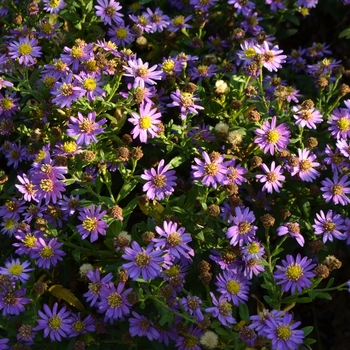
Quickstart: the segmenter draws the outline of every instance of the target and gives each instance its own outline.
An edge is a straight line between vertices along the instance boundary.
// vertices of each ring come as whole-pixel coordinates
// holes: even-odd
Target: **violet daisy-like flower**
[[[164,14],[163,11],[158,8],[156,8],[153,12],[150,8],[146,8],[146,12],[142,12],[145,17],[147,14],[150,20],[150,24],[152,25],[152,31],[155,32],[161,32],[165,29],[167,28],[170,23],[170,17]]]
[[[96,329],[95,323],[94,325],[95,320],[92,315],[88,315],[84,320],[81,319],[80,312],[76,315],[77,314],[71,314],[71,318],[72,322],[69,326],[70,326],[70,330],[68,334],[69,338],[76,337],[77,337],[82,334],[86,334],[88,332],[94,332]]]
[[[282,63],[285,63],[286,55],[282,55],[283,50],[280,50],[278,46],[277,45],[273,46],[270,50],[269,44],[265,40],[261,46],[257,46],[257,53],[263,55],[264,58],[263,62],[263,66],[268,70],[271,72],[276,71],[280,68],[282,68]]]
[[[104,118],[96,122],[96,112],[93,111],[88,113],[86,117],[83,116],[81,112],[78,112],[77,118],[72,116],[70,118],[70,124],[68,124],[68,128],[66,132],[68,136],[74,137],[78,136],[76,143],[79,145],[84,145],[88,146],[91,142],[98,143],[97,135],[102,134],[105,128],[101,126],[106,123],[107,120]]]
[[[154,279],[160,274],[161,270],[160,263],[164,262],[163,254],[164,254],[162,250],[153,250],[154,243],[150,243],[146,248],[141,248],[139,244],[134,240],[131,244],[131,248],[127,247],[124,250],[125,254],[122,255],[122,258],[126,260],[130,260],[130,262],[122,264],[122,268],[127,271],[127,274],[131,279],[136,280],[142,275],[142,277],[146,282],[150,279]]]
[[[8,161],[7,166],[17,169],[19,164],[20,163],[24,161],[26,157],[26,147],[22,147],[21,143],[18,144],[13,142],[14,143],[9,143],[9,149],[3,152]]]
[[[253,212],[247,207],[246,208],[236,207],[236,216],[233,217],[233,223],[232,221],[233,226],[229,227],[226,232],[226,237],[230,239],[230,244],[233,246],[237,245],[241,246],[245,243],[248,244],[254,239],[257,228],[258,227],[251,224],[255,221],[255,216]]]
[[[175,180],[178,179],[174,175],[176,171],[172,170],[168,171],[170,164],[164,166],[164,158],[158,164],[157,171],[153,168],[149,170],[145,170],[141,177],[142,179],[147,180],[143,187],[143,191],[146,192],[147,197],[152,200],[156,198],[156,199],[161,200],[166,196],[171,195],[174,190],[173,186],[176,186]]]
[[[194,316],[197,322],[201,322],[205,319],[204,318],[202,311],[201,312],[200,306],[202,302],[199,297],[195,296],[190,296],[190,295],[185,298],[181,298],[181,303],[185,310],[189,315]]]
[[[8,45],[9,51],[9,56],[13,59],[18,59],[19,64],[22,64],[26,66],[30,66],[36,63],[35,59],[40,57],[42,55],[40,46],[37,46],[38,41],[34,38],[30,40],[28,36],[24,38],[20,37],[18,42],[13,42]]]
[[[32,301],[28,298],[23,297],[26,293],[26,289],[15,290],[8,286],[2,284],[0,292],[0,310],[2,310],[2,316],[11,315],[18,315],[26,310],[24,306],[28,304]]]
[[[57,242],[57,238],[53,238],[49,240],[39,237],[35,242],[35,247],[32,248],[30,252],[30,256],[32,259],[36,259],[36,265],[43,268],[48,269],[52,266],[56,266],[58,261],[64,260],[61,258],[67,254],[59,248],[64,244]]]
[[[58,14],[60,11],[61,10],[65,8],[66,4],[66,2],[62,0],[43,0],[44,4],[44,8],[43,9],[51,14]]]
[[[306,127],[310,129],[315,129],[317,128],[316,124],[322,123],[323,119],[323,118],[320,112],[314,108],[310,108],[305,109],[300,106],[294,106],[293,105],[292,110],[295,114],[293,116],[296,120],[296,125],[298,125],[302,127]]]
[[[247,173],[248,171],[247,169],[237,164],[236,165],[236,160],[237,159],[233,158],[230,160],[223,163],[226,167],[228,171],[226,175],[226,179],[227,183],[225,184],[232,183],[238,185],[242,185],[243,182],[247,182],[247,180],[243,175]]]
[[[324,155],[326,156],[323,160],[326,164],[331,165],[331,168],[333,173],[338,172],[342,172],[342,168],[347,165],[347,164],[346,160],[344,156],[346,156],[342,150],[340,148],[344,141],[346,147],[344,148],[349,147],[349,153],[350,151],[350,147],[347,145],[345,140],[341,139],[342,140],[337,140],[336,145],[338,149],[336,149],[333,153],[333,151],[329,145],[327,144],[324,150]],[[349,156],[350,158],[350,153]]]
[[[315,154],[313,154],[310,150],[304,149],[303,150],[299,149],[298,150],[298,165],[292,168],[291,173],[292,176],[298,175],[301,180],[307,182],[311,182],[320,175],[320,172],[313,168],[320,166],[320,163],[313,161],[317,158]]]
[[[92,203],[89,208],[85,207],[81,208],[78,218],[83,223],[77,226],[78,233],[80,234],[82,239],[86,239],[90,235],[90,242],[94,242],[98,239],[99,235],[106,235],[106,230],[104,230],[110,226],[102,219],[108,211],[101,211],[102,207],[99,204],[96,209]]]
[[[193,69],[189,69],[188,74],[190,75],[191,79],[198,79],[198,81],[202,81],[203,78],[209,78],[213,76],[214,76],[218,69],[217,69],[216,65],[212,64],[208,65],[210,66],[204,64],[200,64],[196,67],[191,68]]]
[[[122,22],[123,21],[121,17],[123,17],[123,14],[119,13],[118,11],[122,9],[122,6],[118,6],[120,5],[120,3],[115,1],[116,0],[97,0],[98,4],[93,7],[96,9],[96,15],[104,21],[104,24],[112,25],[112,21],[113,21],[118,24]]]
[[[296,259],[291,255],[286,255],[286,260],[282,260],[282,265],[276,265],[277,270],[274,274],[274,278],[277,282],[276,285],[282,285],[281,288],[282,291],[287,292],[290,290],[293,295],[297,289],[300,294],[304,288],[309,288],[312,283],[311,278],[317,275],[311,271],[317,264],[312,264],[312,260],[306,257],[302,258],[300,254],[297,255]]]
[[[158,248],[165,249],[173,256],[179,259],[183,257],[187,259],[194,255],[194,250],[187,245],[192,240],[191,236],[186,232],[184,227],[178,227],[177,223],[163,221],[163,227],[156,226],[156,231],[162,238],[153,238],[152,241],[155,242],[155,247]]]
[[[201,338],[203,334],[203,330],[198,327],[195,327],[192,323],[191,325],[188,329],[184,335],[181,331],[181,336],[178,334],[176,338],[176,344],[175,342],[176,349],[181,350],[200,350],[203,348],[199,346],[200,338]]]
[[[109,286],[113,277],[112,273],[109,273],[101,279],[100,273],[101,272],[97,269],[93,270],[89,270],[86,274],[86,276],[90,282],[89,284],[88,282],[88,289],[90,290],[83,295],[86,299],[87,302],[90,302],[90,306],[94,306],[98,301],[100,297],[101,290],[103,286]]]
[[[13,115],[16,114],[19,109],[19,105],[18,105],[17,101],[19,101],[19,98],[16,98],[16,93],[15,91],[10,94],[5,92],[5,96],[0,93],[0,116],[4,117],[9,118]]]
[[[344,139],[339,139],[341,140],[337,140],[336,145],[342,155],[350,159],[350,142]],[[339,170],[341,170],[340,168]]]
[[[12,219],[15,221],[19,221],[20,217],[20,214],[26,209],[25,202],[22,200],[17,200],[15,197],[14,199],[6,201],[4,205],[0,206],[0,217],[3,219]]]
[[[214,306],[209,308],[205,309],[205,312],[210,313],[211,313],[213,317],[218,318],[218,319],[223,326],[231,327],[231,325],[236,323],[236,321],[232,316],[232,305],[228,302],[226,297],[223,295],[221,295],[218,301],[215,296],[211,291],[210,293]]]
[[[225,156],[213,151],[209,156],[207,152],[203,151],[202,154],[204,161],[198,158],[193,158],[196,164],[191,166],[192,170],[192,176],[195,180],[199,180],[203,184],[208,187],[212,186],[215,190],[217,187],[217,185],[224,185],[226,180],[226,175],[228,171],[223,162]]]
[[[285,123],[283,123],[277,126],[277,118],[278,117],[274,116],[271,121],[266,120],[262,125],[261,129],[255,130],[255,134],[259,136],[254,140],[254,141],[265,154],[269,152],[273,156],[276,148],[277,152],[286,148],[290,141],[290,132],[288,128]]]
[[[339,203],[344,206],[350,203],[350,200],[347,194],[350,193],[350,188],[348,187],[350,184],[349,178],[347,175],[343,175],[339,181],[338,178],[338,174],[336,171],[334,174],[333,181],[328,178],[320,183],[324,187],[321,187],[321,191],[324,192],[322,195],[325,199],[327,204],[331,199],[335,205]]]
[[[192,26],[186,23],[194,17],[191,15],[185,17],[182,15],[178,15],[171,19],[171,22],[167,29],[172,32],[176,32],[184,28],[192,28]]]
[[[242,303],[244,304],[248,299],[249,288],[248,285],[252,284],[241,275],[228,270],[223,272],[223,275],[219,274],[217,276],[216,287],[217,285],[217,291],[229,301],[233,302],[234,305],[237,306]]]
[[[119,46],[125,46],[131,44],[134,40],[136,35],[132,33],[130,29],[130,26],[128,25],[125,26],[124,21],[122,23],[117,26],[113,26],[108,30],[107,34],[110,36],[110,40],[114,43]]]
[[[300,322],[292,322],[293,318],[290,313],[286,312],[284,315],[282,320],[275,320],[274,318],[268,317],[266,320],[266,328],[265,335],[267,338],[272,340],[272,349],[277,350],[285,350],[298,349],[303,342],[305,335],[303,331],[295,329],[302,323]]]
[[[18,258],[16,259],[10,259],[5,262],[5,269],[4,267],[0,267],[0,274],[9,276],[11,280],[15,281],[18,280],[22,283],[26,283],[26,281],[30,278],[30,274],[27,273],[30,272],[34,270],[35,269],[28,267],[32,264],[28,261],[25,261],[21,263],[19,259]]]
[[[33,189],[35,192],[35,196],[38,201],[44,200],[46,204],[52,203],[56,203],[59,198],[62,198],[62,194],[65,190],[66,184],[58,179],[53,177],[51,177],[44,173],[40,172],[35,172],[35,177],[34,175],[32,181],[34,186]]]
[[[135,78],[134,79],[133,87],[135,88],[139,86],[143,88],[147,86],[156,84],[155,80],[162,80],[163,73],[161,70],[157,70],[158,66],[159,65],[155,65],[149,68],[149,62],[143,63],[142,59],[132,59],[127,62],[128,66],[124,66],[125,70],[124,76]]]
[[[260,242],[256,241],[252,241],[252,242],[242,247],[241,246],[241,250],[243,257],[245,260],[256,259],[260,260],[265,253],[265,252],[264,248]]]
[[[38,320],[38,325],[34,329],[35,331],[42,330],[44,331],[44,338],[50,336],[50,340],[53,342],[56,341],[60,342],[64,338],[68,338],[70,331],[70,326],[73,320],[70,316],[71,314],[64,305],[58,312],[58,303],[56,302],[51,310],[47,304],[44,304],[43,308],[44,312],[38,309],[38,313],[40,317]]]
[[[320,214],[316,213],[316,217],[314,220],[314,225],[311,226],[314,228],[314,234],[316,235],[323,234],[323,243],[326,243],[329,239],[329,241],[333,241],[333,237],[337,239],[342,240],[346,239],[346,236],[340,231],[346,230],[346,225],[344,225],[344,220],[340,214],[334,214],[332,210],[328,210],[326,215],[321,209]]]
[[[246,17],[254,10],[256,6],[255,3],[248,0],[249,1],[232,0],[228,0],[227,4],[232,4],[236,10],[237,15],[241,14],[245,17]]]
[[[130,317],[129,320],[130,326],[129,331],[132,337],[139,336],[147,336],[147,337],[151,342],[154,338],[155,339],[159,338],[160,335],[156,328],[153,326],[153,322],[144,316],[142,316],[137,313],[133,311],[132,313],[133,317]]]
[[[104,285],[101,287],[100,294],[100,301],[98,304],[98,311],[105,314],[104,321],[106,323],[108,319],[112,325],[113,320],[124,319],[124,316],[128,316],[130,312],[131,304],[127,301],[126,296],[132,291],[132,287],[124,291],[125,283],[120,282],[116,288],[114,284]]]
[[[244,257],[243,256],[244,266],[243,276],[249,280],[253,279],[253,275],[256,276],[258,275],[265,270],[265,269],[264,265],[260,264],[261,260],[257,259],[248,259]]]
[[[193,114],[198,114],[198,110],[202,110],[205,108],[201,106],[194,103],[197,101],[200,101],[200,99],[196,97],[192,94],[191,93],[181,92],[181,91],[177,89],[175,93],[174,92],[170,94],[171,99],[172,97],[173,102],[169,104],[166,105],[169,107],[180,107],[181,113],[181,118],[182,120],[186,119],[188,113]]]
[[[78,74],[80,75],[75,75],[76,80],[80,83],[80,85],[86,92],[86,96],[88,101],[95,101],[96,97],[100,97],[100,98],[105,96],[105,91],[99,86],[104,85],[104,84],[96,74],[88,74],[83,71]]]
[[[161,113],[157,112],[157,109],[155,108],[152,109],[152,103],[141,103],[139,113],[132,112],[131,115],[134,117],[127,120],[132,123],[134,127],[131,133],[134,139],[138,137],[142,143],[147,143],[148,136],[152,138],[156,137],[159,130],[157,124],[162,122],[158,119],[161,118]]]
[[[266,335],[267,329],[266,320],[271,318],[277,321],[281,321],[283,318],[284,312],[282,311],[272,310],[271,313],[268,309],[264,309],[256,315],[251,315],[249,319],[253,322],[247,327],[254,330],[259,334],[257,335],[265,337]]]
[[[29,226],[27,230],[25,230],[17,229],[16,234],[15,232],[14,236],[19,242],[13,243],[12,245],[17,248],[15,251],[16,254],[21,255],[25,254],[30,255],[32,250],[35,246],[37,239],[43,235],[41,231],[36,231],[32,233],[29,228]]]
[[[23,197],[25,201],[29,202],[32,200],[37,201],[37,199],[35,195],[36,190],[34,189],[34,185],[25,173],[21,176],[17,174],[17,178],[21,184],[20,185],[16,184],[15,186],[19,192],[23,194]]]
[[[257,177],[255,178],[260,179],[260,182],[265,183],[262,189],[263,191],[267,191],[269,193],[273,193],[273,191],[280,192],[280,188],[282,188],[282,186],[281,181],[285,181],[285,177],[282,173],[281,169],[281,165],[275,166],[275,162],[273,160],[271,164],[271,169],[268,168],[266,164],[262,164],[261,166],[264,171],[265,171],[266,175],[259,174],[255,176]]]
[[[295,238],[299,245],[303,247],[305,243],[305,240],[303,236],[300,232],[300,227],[299,223],[288,222],[283,225],[277,228],[277,234],[278,236],[282,236],[288,234],[290,237]]]
[[[326,122],[331,125],[327,129],[332,133],[330,134],[338,140],[342,138],[346,139],[350,137],[350,111],[349,109],[341,108],[340,109],[336,108],[331,115],[331,119]]]

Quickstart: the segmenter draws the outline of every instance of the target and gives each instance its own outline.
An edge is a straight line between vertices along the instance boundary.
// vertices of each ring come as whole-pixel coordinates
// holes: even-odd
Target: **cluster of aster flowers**
[[[290,51],[284,49],[283,33],[266,22],[279,23],[283,15],[291,27],[317,10],[317,0],[255,2],[235,0],[169,0],[155,4],[146,1],[131,3],[112,0],[44,0],[29,2],[4,2],[0,7],[0,222],[1,255],[0,260],[0,348],[41,348],[48,339],[55,348],[93,349],[97,347],[148,347],[190,350],[268,346],[273,350],[295,349],[314,342],[308,335],[312,330],[304,326],[298,303],[313,300],[318,296],[329,300],[331,290],[348,290],[350,283],[338,277],[323,281],[343,264],[334,256],[350,244],[349,194],[350,136],[350,87],[341,82],[345,70],[339,57],[334,57],[328,43],[312,42]],[[248,315],[258,301],[258,314]],[[339,14],[344,6],[338,1]]]

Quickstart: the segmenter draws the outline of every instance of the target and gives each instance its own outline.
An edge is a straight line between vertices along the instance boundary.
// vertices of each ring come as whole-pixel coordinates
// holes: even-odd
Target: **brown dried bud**
[[[328,277],[330,272],[328,267],[326,265],[320,264],[312,271],[318,276],[316,277],[322,278],[324,279]]]
[[[317,81],[316,83],[319,88],[321,89],[325,89],[329,84],[328,78],[324,76],[321,76]]]
[[[207,261],[204,260],[200,261],[197,265],[198,269],[202,272],[208,272],[210,270],[211,266]]]
[[[14,14],[12,17],[12,22],[17,25],[20,25],[21,24],[23,19],[21,14]]]
[[[141,195],[138,200],[139,205],[145,206],[149,204],[149,198],[145,195]]]
[[[95,329],[96,333],[97,334],[101,334],[106,333],[106,324],[101,321],[97,319],[96,320],[95,318],[94,323],[96,330]]]
[[[183,284],[184,280],[184,278],[182,276],[178,275],[176,276],[174,276],[170,278],[169,282],[171,286],[175,288],[179,287]]]
[[[86,345],[84,341],[82,340],[77,340],[74,345],[73,348],[73,350],[84,350],[86,349]]]
[[[250,160],[250,164],[252,168],[255,168],[260,166],[263,162],[262,158],[258,156],[253,156]]]
[[[323,247],[324,245],[322,241],[320,240],[313,240],[308,243],[308,247],[311,253],[314,254],[318,253]]]
[[[46,283],[42,282],[36,282],[35,284],[34,282],[33,289],[37,295],[41,295],[46,292],[47,288],[48,290],[48,285]]]
[[[137,24],[135,24],[133,25],[132,26],[130,30],[131,33],[136,35],[137,36],[141,36],[143,33],[142,27],[141,29]]]
[[[318,146],[318,141],[315,137],[311,137],[306,140],[305,144],[308,149],[310,149],[314,148]]]
[[[121,271],[117,273],[116,279],[117,283],[123,283],[127,282],[128,278],[127,274],[125,270],[121,270]]]
[[[291,216],[291,212],[287,209],[280,209],[281,218],[284,220]]]
[[[234,195],[238,194],[238,187],[237,185],[233,183],[228,183],[230,184],[225,185],[225,189],[227,194],[230,195]]]
[[[51,135],[56,138],[61,138],[62,134],[62,129],[60,127],[56,126],[55,126],[51,128]]]
[[[81,159],[85,162],[92,162],[95,158],[96,155],[95,154],[93,151],[87,151],[89,150],[82,152],[80,155]]]
[[[193,94],[197,89],[197,85],[191,82],[188,83],[184,86],[182,90],[187,93]]]
[[[0,173],[0,185],[1,185],[5,184],[8,180],[8,175],[5,173]]]
[[[336,269],[340,269],[342,265],[342,262],[335,257],[336,256],[330,255],[324,259],[323,264],[327,266],[330,272],[331,271],[336,270]]]
[[[165,214],[164,217],[164,221],[171,221],[177,223],[179,223],[179,220],[177,216],[172,214]]]
[[[233,40],[241,40],[245,38],[245,31],[241,28],[235,28],[233,31]]]
[[[0,274],[0,285],[7,285],[11,283],[10,277],[8,275]]]
[[[282,85],[278,85],[275,89],[274,94],[275,99],[281,102],[285,101],[288,95],[288,92],[286,87]]]
[[[294,156],[289,156],[287,160],[289,165],[292,167],[295,167],[299,165],[299,158]]]
[[[301,109],[306,110],[312,109],[314,106],[314,102],[310,99],[306,99],[308,100],[304,100],[301,104],[301,106],[300,104]]]
[[[132,136],[128,134],[124,134],[121,139],[122,139],[123,143],[126,145],[130,145],[133,141],[133,140]]]
[[[231,73],[234,69],[234,65],[232,63],[228,62],[224,63],[222,65],[222,71],[225,73]]]
[[[261,116],[259,112],[255,110],[253,110],[249,112],[247,116],[249,120],[249,121],[254,122],[258,122],[261,118]]]
[[[119,250],[119,249],[123,250],[124,248],[129,246],[130,244],[130,242],[126,237],[122,236],[118,236],[113,239],[113,242],[114,248]]]
[[[256,38],[258,42],[259,45],[262,45],[265,40],[267,39],[267,35],[264,31],[260,31],[256,36]]]
[[[121,339],[124,344],[128,345],[132,345],[133,343],[133,339],[134,339],[129,332],[127,332],[123,334]]]
[[[130,292],[126,297],[127,301],[132,305],[134,305],[139,302],[139,295],[135,292]]]
[[[123,219],[123,210],[120,206],[116,205],[111,208],[107,210],[107,214],[112,217],[115,218],[117,218],[122,221]]]
[[[130,152],[130,157],[136,160],[138,160],[142,158],[143,156],[144,155],[141,147],[133,147]]]
[[[160,295],[164,297],[166,299],[167,299],[171,298],[174,294],[174,290],[172,286],[170,285],[166,285],[162,287],[161,287],[160,291]]]
[[[275,222],[275,218],[269,214],[266,214],[262,216],[261,215],[260,219],[262,223],[265,228],[271,227],[273,226]]]
[[[39,217],[35,219],[37,220],[36,221],[34,225],[35,229],[42,231],[45,231],[47,227],[47,221],[44,219]]]
[[[124,147],[119,147],[121,148],[118,148],[116,153],[116,157],[123,162],[127,162],[128,161],[130,156],[130,152],[128,148]]]
[[[204,44],[202,40],[198,37],[195,37],[191,39],[191,44],[194,48],[199,49],[203,48]]]
[[[175,328],[176,326],[176,331],[181,334],[185,334],[188,333],[188,327],[182,322],[178,322],[177,324],[176,322]]]
[[[213,151],[213,153],[212,151],[209,155],[209,159],[210,157],[211,162],[214,162],[218,160],[221,156],[222,155],[218,152]]]
[[[310,192],[311,196],[316,197],[320,194],[320,189],[317,185],[313,184],[311,184],[310,187]]]
[[[243,326],[239,331],[239,338],[243,340],[244,341],[248,339],[254,339],[256,336],[256,334],[254,330],[249,328],[248,326]]]
[[[220,213],[221,211],[219,206],[215,204],[210,205],[207,209],[206,212],[210,217],[217,217]]]
[[[205,316],[203,321],[198,323],[198,326],[199,328],[204,330],[209,328],[211,325],[211,321],[210,316],[207,315]]]
[[[230,105],[233,110],[237,110],[241,109],[242,105],[242,102],[238,100],[234,100],[232,101],[231,101]]]
[[[201,281],[203,285],[209,285],[211,281],[212,277],[212,273],[208,272],[203,272],[198,276],[200,277],[198,277],[200,281]]]
[[[10,135],[14,130],[14,124],[12,120],[10,119],[4,119],[0,124],[0,135]]]
[[[54,164],[57,166],[67,166],[68,162],[68,158],[66,156],[62,155],[56,155],[55,157]]]
[[[147,243],[147,245],[151,243],[152,239],[155,237],[155,233],[150,231],[147,231],[142,234],[142,240],[146,245]]]
[[[18,332],[21,337],[26,338],[30,337],[32,334],[32,326],[28,325],[26,325],[22,324],[18,330]]]
[[[244,91],[245,96],[249,98],[257,95],[257,89],[256,91],[255,87],[251,86],[248,86]]]
[[[339,95],[342,96],[344,96],[350,93],[350,87],[346,84],[341,84],[338,90],[339,91]]]

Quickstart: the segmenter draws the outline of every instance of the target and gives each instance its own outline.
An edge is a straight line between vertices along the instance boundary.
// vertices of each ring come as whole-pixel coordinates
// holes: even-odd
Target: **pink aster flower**
[[[267,191],[269,193],[273,193],[273,191],[280,192],[280,188],[282,188],[282,186],[281,181],[285,181],[285,176],[282,175],[281,166],[281,165],[277,166],[276,168],[275,163],[274,160],[271,164],[271,169],[270,169],[264,164],[261,165],[262,169],[264,170],[266,175],[259,174],[255,176],[257,177],[255,178],[260,179],[260,182],[265,183],[262,189],[263,191]]]
[[[279,124],[281,125],[276,126],[277,121],[277,117],[275,115],[271,121],[266,120],[262,125],[261,129],[255,130],[255,134],[259,136],[253,141],[258,145],[261,150],[264,150],[265,155],[268,151],[272,155],[274,155],[275,149],[278,151],[282,150],[286,148],[290,141],[290,132],[288,128],[285,123]]]
[[[350,137],[350,111],[349,109],[341,108],[340,109],[336,108],[331,115],[331,120],[328,120],[327,124],[330,124],[328,130],[332,133],[330,134],[338,140],[341,138],[346,139]]]
[[[307,182],[311,182],[320,175],[320,172],[313,168],[320,166],[320,163],[313,161],[316,159],[316,155],[306,149],[300,150],[302,149],[298,149],[298,156],[299,154],[298,161],[299,159],[298,164],[297,166],[292,168],[291,175],[293,176],[298,175],[301,180]]]
[[[54,0],[56,1],[48,0],[43,0],[44,4],[44,9],[45,11],[50,13],[51,14],[58,14],[60,11],[61,10],[65,8],[66,4],[66,2],[62,0]]]
[[[317,128],[316,124],[322,123],[323,119],[323,118],[320,112],[314,108],[308,109],[304,109],[300,107],[302,106],[293,106],[292,109],[295,114],[293,116],[296,120],[296,125],[300,125],[302,127],[306,127],[310,129],[315,129]]]
[[[134,117],[127,119],[134,125],[134,129],[130,132],[132,133],[134,139],[139,137],[140,141],[144,143],[148,143],[147,142],[148,135],[152,138],[156,137],[159,129],[157,125],[162,122],[158,119],[161,118],[161,113],[157,112],[156,108],[151,109],[152,107],[152,103],[145,102],[147,103],[141,103],[140,110],[139,114],[134,112],[130,114]]]
[[[305,239],[304,238],[300,232],[300,227],[299,223],[288,222],[283,225],[277,228],[277,234],[278,236],[282,236],[287,234],[291,237],[295,238],[299,245],[303,247],[305,243]]]
[[[269,44],[265,40],[261,46],[257,46],[257,53],[262,54],[264,57],[263,66],[268,70],[271,72],[276,71],[280,68],[282,68],[282,63],[285,63],[286,55],[281,55],[282,52],[277,45],[273,46],[270,50]]]
[[[339,203],[344,206],[350,203],[350,200],[347,194],[350,193],[350,188],[348,187],[350,184],[349,178],[347,175],[343,175],[339,181],[338,178],[338,174],[336,171],[334,174],[333,181],[328,178],[321,182],[322,186],[320,191],[324,192],[322,196],[326,199],[326,204],[332,200],[335,205]]]
[[[14,42],[9,44],[9,56],[13,59],[18,59],[18,62],[26,66],[30,66],[36,63],[35,57],[36,59],[42,55],[41,51],[41,47],[37,46],[37,39],[31,39],[30,40],[28,36],[24,38],[19,38],[19,42]]]

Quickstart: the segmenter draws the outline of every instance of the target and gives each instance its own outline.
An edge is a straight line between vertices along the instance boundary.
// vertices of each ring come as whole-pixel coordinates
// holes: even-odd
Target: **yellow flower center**
[[[327,232],[333,232],[336,227],[336,224],[330,220],[326,220],[328,221],[324,224],[324,230]]]
[[[199,65],[198,68],[198,74],[200,75],[204,75],[208,74],[208,66],[204,65]]]
[[[99,294],[99,293],[101,289],[101,283],[96,282],[94,283],[89,283],[88,287],[90,291],[91,290],[94,294]]]
[[[147,77],[148,73],[148,69],[145,67],[141,67],[139,68],[138,68],[136,72],[137,76],[142,77],[140,78],[144,78]]]
[[[50,179],[42,179],[40,183],[40,187],[43,191],[48,192],[52,192],[54,188],[54,182]]]
[[[64,152],[68,153],[72,153],[76,151],[77,147],[77,146],[76,142],[72,141],[68,141],[64,143],[62,148]]]
[[[60,87],[60,92],[61,92],[63,96],[71,96],[73,93],[73,85],[71,84],[63,83]]]
[[[37,158],[36,157],[35,162],[39,162],[43,160],[46,156],[46,152],[44,150],[40,150],[38,153]]]
[[[239,234],[243,234],[243,235],[248,233],[249,232],[251,228],[251,224],[249,222],[245,221],[239,223],[238,228]]]
[[[56,316],[52,316],[51,318],[50,316],[48,323],[49,327],[53,330],[59,330],[60,328],[62,323],[62,319],[60,317]]]
[[[181,244],[182,243],[182,239],[180,234],[177,232],[173,232],[167,236],[167,242],[171,247],[175,247]]]
[[[84,51],[82,47],[78,46],[73,46],[73,47],[70,54],[73,58],[77,59],[81,59],[84,55]]]
[[[93,217],[88,217],[83,221],[82,225],[86,230],[92,232],[90,231],[96,230],[98,226],[98,222],[97,218]]]
[[[337,122],[337,127],[343,132],[345,132],[349,130],[350,126],[350,120],[348,118],[344,117],[340,118]]]
[[[67,67],[67,64],[60,60],[54,63],[54,65],[56,70],[59,71],[63,72]]]
[[[254,48],[249,48],[247,49],[246,49],[244,53],[247,58],[251,58],[255,56],[256,54],[256,52]]]
[[[18,52],[23,55],[25,56],[30,54],[32,52],[32,48],[30,44],[26,43],[19,45]]]
[[[152,323],[148,320],[144,318],[145,319],[140,320],[138,324],[139,327],[143,330],[148,330],[151,324]]]
[[[97,83],[95,79],[91,77],[90,77],[86,79],[85,79],[83,83],[83,86],[86,90],[91,91],[95,90],[97,86]]]
[[[250,244],[247,248],[248,252],[251,254],[255,254],[259,252],[259,246],[258,244],[254,242],[255,243]]]
[[[114,308],[119,307],[122,303],[122,297],[116,291],[108,296],[107,301],[110,306]]]
[[[217,174],[219,169],[219,167],[216,163],[212,162],[213,163],[206,164],[204,168],[205,172],[206,175],[213,176]]]
[[[292,332],[290,328],[290,326],[286,325],[282,325],[284,326],[278,326],[277,329],[277,335],[278,339],[287,340],[292,336]]]
[[[294,281],[298,281],[303,275],[303,269],[299,264],[293,263],[287,267],[285,273],[286,276],[289,280]]]
[[[266,140],[267,138],[268,143],[276,143],[280,138],[280,133],[276,130],[272,130],[268,132],[267,135]]]
[[[164,71],[169,73],[169,72],[173,71],[175,64],[176,63],[172,60],[167,60],[162,63],[162,68]]]
[[[54,257],[54,251],[52,247],[48,246],[42,248],[40,253],[41,257],[45,259],[50,259],[53,255]]]
[[[232,310],[232,305],[230,303],[226,302],[220,302],[218,308],[220,313],[225,316],[228,316]]]
[[[24,239],[23,240],[24,245],[28,248],[33,248],[35,246],[35,242],[37,241],[37,238],[34,236],[30,234],[26,234]]]
[[[85,330],[86,326],[85,323],[79,320],[75,322],[72,325],[73,330],[76,332],[80,332],[84,330]]]
[[[313,168],[312,167],[310,160],[301,160],[299,163],[299,167],[301,171],[307,171]]]
[[[137,254],[136,253],[135,259],[136,265],[138,265],[140,267],[146,267],[150,264],[151,260],[151,257],[147,254],[142,252]]]
[[[177,265],[173,265],[172,267],[167,270],[166,271],[165,273],[170,277],[174,277],[179,275],[180,271],[180,267]]]
[[[84,133],[89,133],[93,131],[94,130],[93,123],[89,122],[91,121],[86,120],[85,121],[79,124],[80,131]]]
[[[166,176],[164,175],[157,175],[152,179],[152,183],[155,188],[161,188],[159,189],[163,188],[166,184]]]
[[[141,117],[139,123],[140,128],[144,130],[145,130],[149,129],[152,123],[152,119],[148,116],[144,116],[146,117]]]
[[[20,264],[16,264],[12,266],[7,270],[9,271],[11,275],[16,276],[20,275],[22,273],[23,269],[23,268]]]
[[[109,5],[107,6],[106,7],[104,11],[107,16],[112,17],[113,17],[116,12],[116,10],[114,6]]]
[[[335,185],[331,187],[331,192],[335,195],[339,195],[343,194],[344,190],[343,192],[343,186],[339,184],[335,184]]]
[[[193,349],[197,347],[197,339],[195,337],[187,336],[184,341],[185,348],[188,349]]]
[[[7,98],[3,98],[1,101],[1,106],[3,110],[10,110],[14,105],[14,104],[12,100]]]
[[[126,29],[124,28],[117,28],[115,31],[115,36],[119,39],[124,39],[126,38],[128,33]]]
[[[56,82],[56,78],[52,76],[46,76],[44,79],[44,83],[46,87],[51,88],[53,87]]]
[[[182,95],[180,101],[181,101],[181,105],[186,108],[187,108],[193,105],[193,101],[191,97],[189,96]]]
[[[53,33],[54,28],[50,23],[46,22],[47,23],[42,24],[41,28],[42,30],[45,34],[49,34]]]
[[[2,299],[7,305],[16,305],[17,301],[17,298],[11,290],[10,292],[4,293],[4,295]]]
[[[240,291],[241,290],[240,283],[236,282],[237,281],[230,280],[226,285],[226,289],[232,294],[233,294],[237,295]]]
[[[276,173],[272,171],[272,172],[267,173],[266,177],[269,183],[270,182],[274,182],[278,180],[278,174],[276,174]]]
[[[178,16],[176,16],[173,20],[172,22],[175,27],[180,26],[185,24],[185,20],[184,16],[180,15]]]
[[[9,230],[10,229],[14,228],[15,224],[15,221],[12,219],[8,219],[6,220],[5,221],[5,226],[4,224],[5,229]]]

